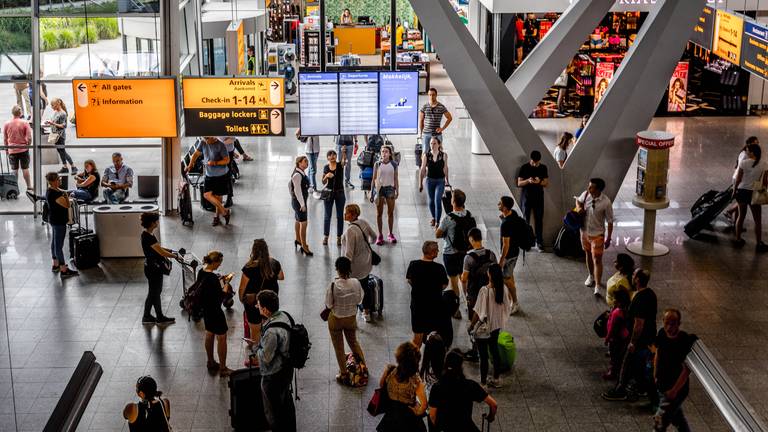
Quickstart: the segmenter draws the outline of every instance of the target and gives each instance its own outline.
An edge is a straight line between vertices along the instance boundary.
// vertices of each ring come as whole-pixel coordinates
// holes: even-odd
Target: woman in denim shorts
[[[378,235],[376,242],[377,245],[383,245],[384,241],[382,226],[383,222],[383,214],[384,202],[387,206],[388,222],[389,233],[388,241],[393,244],[397,242],[393,232],[395,202],[398,196],[399,187],[398,174],[398,165],[393,159],[393,150],[391,146],[386,145],[381,148],[381,159],[374,165],[373,182],[373,189],[374,193],[371,194],[371,202],[376,202]]]

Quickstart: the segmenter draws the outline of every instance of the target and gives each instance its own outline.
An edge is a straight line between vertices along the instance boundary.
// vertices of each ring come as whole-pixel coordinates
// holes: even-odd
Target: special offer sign
[[[686,110],[687,90],[687,84],[689,72],[689,62],[679,62],[670,79],[668,95],[668,112],[682,112]]]
[[[596,107],[605,94],[612,79],[614,74],[614,62],[602,62],[597,64],[596,68],[595,85],[594,106]]]

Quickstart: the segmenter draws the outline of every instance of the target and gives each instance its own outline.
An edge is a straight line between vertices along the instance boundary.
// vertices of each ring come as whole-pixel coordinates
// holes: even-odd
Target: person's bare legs
[[[28,190],[33,188],[33,186],[30,177],[29,169],[22,169],[23,179],[24,177],[25,184]],[[16,174],[18,178],[18,170]]]
[[[758,245],[762,242],[762,226],[761,205],[750,205],[750,209],[752,213],[754,221],[755,238]]]
[[[216,209],[215,213],[217,217],[220,215],[222,216],[227,214],[227,210],[224,206],[222,202],[222,197],[218,195],[214,195],[213,192],[204,192],[204,196],[210,203],[214,205]]]
[[[737,242],[742,240],[742,233],[747,210],[747,204],[743,203],[738,203],[738,209],[735,233]]]
[[[376,201],[377,221],[377,225],[379,236],[383,236],[383,229],[382,231],[383,223],[383,210],[385,199],[377,197]]]
[[[295,241],[299,243],[299,244],[303,244],[301,238],[301,222],[297,221],[296,220],[294,225],[295,235]]]
[[[510,294],[513,303],[517,303],[519,301],[518,300],[516,292],[516,286],[515,282],[514,277],[507,277],[509,278],[504,278],[504,284],[507,288]]]
[[[592,254],[594,262],[594,275],[595,283],[602,286],[601,277],[602,279],[603,268],[602,255]]]
[[[220,366],[219,369],[219,374],[222,376],[227,376],[232,371],[226,366],[227,352],[227,334],[221,335],[216,335],[217,351]]]
[[[205,333],[204,345],[206,353],[207,359],[207,363],[209,367],[216,363],[213,355],[214,339],[214,334],[210,332]]]
[[[594,279],[594,273],[595,271],[593,257],[591,251],[585,251],[585,261],[588,269],[590,277],[591,275]]]
[[[307,229],[308,223],[309,222],[305,221],[299,223],[300,231],[299,230],[300,240],[299,239],[300,243],[301,243],[303,248],[307,251],[309,251],[309,246],[308,246],[306,241],[307,235]]]
[[[394,220],[395,198],[387,198],[386,200],[387,206],[388,226],[390,234],[394,235],[393,230]],[[381,232],[381,227],[380,230]]]

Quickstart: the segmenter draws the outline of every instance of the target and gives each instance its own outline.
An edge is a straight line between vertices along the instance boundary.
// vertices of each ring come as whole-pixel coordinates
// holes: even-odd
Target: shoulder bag
[[[489,339],[491,335],[490,323],[487,315],[484,319],[477,322],[475,324],[470,330],[470,335],[475,339]],[[486,300],[486,309],[488,313],[490,310],[490,298],[491,294],[489,289],[486,287],[487,291]]]
[[[331,308],[330,308],[326,305],[320,314],[320,318],[324,321],[328,321],[330,313],[331,313]],[[331,294],[333,300],[334,289],[335,285],[335,282],[332,282],[331,289]]]
[[[371,259],[372,265],[379,265],[381,261],[381,257],[374,251],[373,251],[367,238],[365,233],[360,226],[354,223],[350,224],[353,225],[357,227],[360,231],[364,238],[365,242],[368,247],[371,254]]]
[[[753,188],[751,200],[751,205],[768,205],[768,191],[765,186],[763,182],[763,178],[761,175],[761,179],[753,183]]]
[[[387,386],[387,382],[394,368],[392,368],[387,375],[384,381],[384,384],[375,390],[368,404],[367,409],[369,414],[375,417],[385,412],[390,400],[388,396]]]

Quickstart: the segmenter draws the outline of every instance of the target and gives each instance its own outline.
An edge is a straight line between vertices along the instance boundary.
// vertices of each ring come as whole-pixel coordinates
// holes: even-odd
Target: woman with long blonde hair
[[[59,173],[66,173],[70,172],[73,175],[77,173],[77,169],[71,157],[66,151],[65,146],[68,115],[67,109],[63,101],[59,98],[55,98],[51,100],[51,107],[53,111],[51,118],[44,123],[50,127],[50,134],[48,140],[48,144],[54,144],[63,164],[62,168],[59,171]],[[69,169],[66,168],[69,163]]]
[[[263,239],[257,239],[253,241],[249,259],[243,268],[238,292],[239,298],[244,306],[244,315],[249,331],[249,338],[257,344],[260,339],[260,327],[262,318],[256,305],[256,295],[265,288],[278,293],[279,289],[278,281],[285,279],[280,262],[270,256],[267,242]]]

